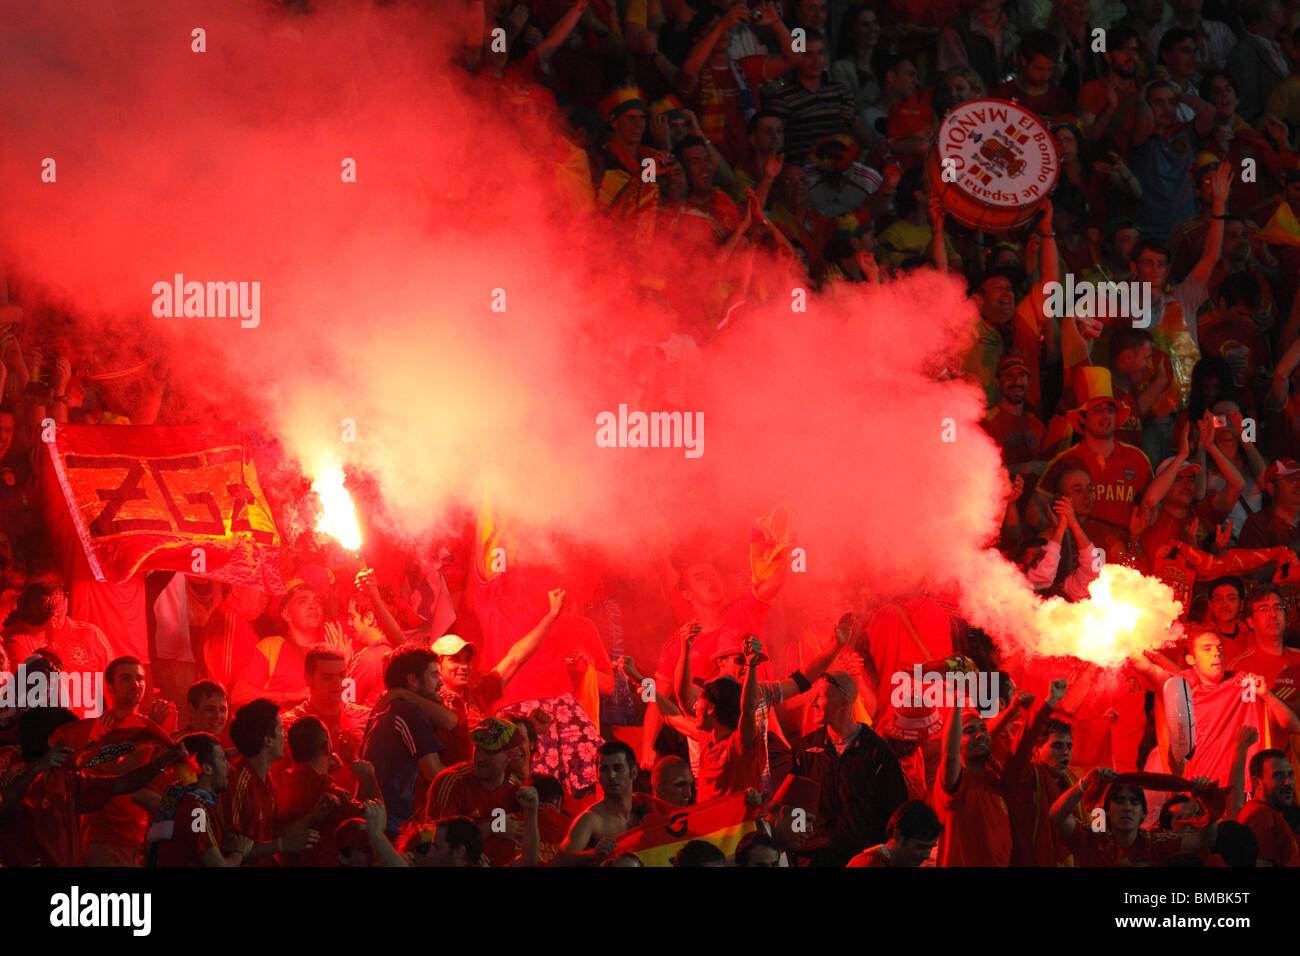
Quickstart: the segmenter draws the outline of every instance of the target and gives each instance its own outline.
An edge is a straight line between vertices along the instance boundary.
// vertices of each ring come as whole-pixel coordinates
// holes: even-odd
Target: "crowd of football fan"
[[[550,591],[548,611],[488,657],[456,567],[470,550],[412,557],[383,583],[306,535],[284,557],[292,585],[283,597],[170,572],[148,576],[146,640],[76,618],[76,582],[62,581],[36,498],[40,422],[168,424],[166,363],[142,363],[128,387],[77,369],[130,364],[58,316],[0,327],[0,526],[4,574],[0,706],[0,862],[4,865],[643,865],[626,836],[705,802],[738,798],[741,844],[695,839],[677,850],[676,865],[1296,865],[1294,698],[1300,655],[1290,644],[1300,560],[1300,1],[913,0],[738,0],[476,0],[459,9],[479,43],[463,48],[464,75],[554,116],[556,180],[575,198],[661,246],[715,245],[722,294],[641,352],[669,365],[742,323],[747,305],[778,294],[752,267],[766,249],[821,289],[929,268],[964,276],[981,320],[963,372],[987,393],[986,424],[1014,481],[999,545],[1040,593],[1078,601],[1107,562],[1125,564],[1170,582],[1186,605],[1187,639],[1131,659],[1110,691],[1094,667],[1043,674],[999,654],[949,606],[926,596],[845,616],[823,644],[782,652],[788,675],[778,679],[764,651],[764,627],[786,571],[733,575],[699,554],[666,563],[655,588],[606,575],[604,588]],[[986,96],[1018,101],[1052,130],[1061,176],[1041,215],[1017,232],[978,233],[951,221],[923,173],[940,122],[955,105]],[[1180,773],[1151,702],[1170,676],[1187,679],[1197,702],[1231,679],[1258,695],[1263,721],[1202,727],[1198,745],[1221,754],[1213,772],[1167,792],[1122,775],[1146,768]],[[891,676],[934,660],[1000,677],[998,712],[890,697]],[[1047,306],[1046,282],[1151,284],[1148,319]],[[15,692],[58,673],[103,674],[103,708],[36,706]],[[537,692],[517,690],[549,641],[563,641],[562,675]],[[656,650],[654,674],[642,676],[627,649]],[[307,3],[280,12],[311,17]]]

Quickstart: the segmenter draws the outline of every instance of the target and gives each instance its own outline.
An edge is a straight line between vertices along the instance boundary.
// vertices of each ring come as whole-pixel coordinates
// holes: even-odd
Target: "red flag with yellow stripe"
[[[682,808],[666,817],[657,817],[656,822],[629,830],[620,839],[614,853],[632,852],[648,867],[672,866],[672,857],[687,843],[693,840],[705,840],[717,847],[728,857],[733,856],[741,839],[756,828],[757,809],[747,803],[743,793],[718,797],[704,803]]]

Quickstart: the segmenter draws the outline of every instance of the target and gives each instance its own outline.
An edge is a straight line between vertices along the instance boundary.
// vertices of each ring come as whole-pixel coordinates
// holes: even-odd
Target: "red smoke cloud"
[[[776,504],[789,509],[808,571],[791,576],[785,599],[820,623],[832,621],[848,596],[895,597],[923,585],[959,589],[973,622],[1037,648],[1060,630],[1012,567],[986,547],[998,527],[1006,485],[994,446],[977,427],[983,396],[961,380],[936,381],[971,340],[975,313],[958,281],[926,273],[883,288],[846,287],[791,310],[796,281],[776,263],[758,262],[769,299],[750,302],[707,350],[662,337],[669,319],[643,276],[662,277],[675,304],[716,301],[716,250],[673,251],[661,240],[642,262],[637,244],[579,206],[556,185],[552,139],[541,121],[505,106],[487,82],[450,66],[462,28],[449,11],[333,5],[307,18],[286,19],[234,5],[125,3],[69,11],[54,3],[6,4],[0,104],[8,120],[0,171],[8,188],[0,213],[0,245],[24,288],[43,288],[114,337],[169,358],[175,405],[267,427],[310,472],[336,461],[372,472],[399,527],[414,538],[437,527],[450,508],[489,500],[535,537],[551,531],[631,562],[661,533],[743,528]],[[260,325],[242,329],[238,318],[154,318],[152,286],[178,273],[194,280],[260,282]],[[703,412],[703,451],[597,447],[596,416],[623,404],[634,410]],[[654,342],[682,359],[665,379],[630,358]],[[191,52],[193,29],[206,29],[207,53]],[[45,157],[57,163],[57,182],[40,181]],[[346,159],[356,160],[356,183],[340,179]],[[355,442],[342,441],[347,419],[355,424]]]

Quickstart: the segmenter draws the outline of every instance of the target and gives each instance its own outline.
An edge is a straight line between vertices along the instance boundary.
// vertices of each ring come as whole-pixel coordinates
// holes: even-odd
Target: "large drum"
[[[943,120],[925,170],[931,195],[938,196],[951,217],[966,227],[987,232],[1002,232],[1017,229],[1031,220],[1054,187],[1059,173],[1059,160],[1053,136],[1037,115],[1010,101],[990,98],[966,102],[954,108]]]

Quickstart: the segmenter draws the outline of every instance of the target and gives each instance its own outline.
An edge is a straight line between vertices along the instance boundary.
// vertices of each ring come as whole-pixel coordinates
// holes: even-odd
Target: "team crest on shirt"
[[[1130,482],[1134,481],[1136,477],[1135,469],[1125,469],[1124,474],[1124,480]]]

